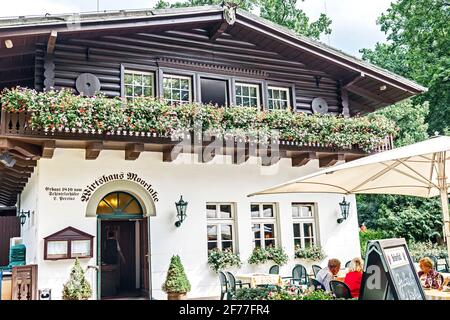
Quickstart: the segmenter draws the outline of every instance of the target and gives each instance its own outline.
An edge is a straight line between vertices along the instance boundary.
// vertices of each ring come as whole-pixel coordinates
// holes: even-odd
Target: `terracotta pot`
[[[167,294],[168,300],[186,300],[186,293],[169,293]]]

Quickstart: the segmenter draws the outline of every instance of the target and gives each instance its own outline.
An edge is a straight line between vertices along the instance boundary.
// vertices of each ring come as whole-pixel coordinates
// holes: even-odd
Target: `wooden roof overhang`
[[[58,40],[77,38],[93,38],[103,35],[118,35],[133,32],[153,32],[173,30],[181,32],[201,28],[209,30],[209,40],[213,43],[223,36],[231,36],[237,40],[253,43],[258,50],[275,53],[288,61],[296,61],[306,68],[329,75],[341,84],[341,88],[347,91],[352,113],[365,113],[425,91],[426,89],[420,85],[317,42],[301,36],[254,15],[240,10],[236,14],[236,21],[232,26],[225,23],[224,9],[221,5],[200,7],[160,10],[126,10],[107,12],[75,14],[51,15],[35,17],[0,18],[0,88],[17,86],[34,87],[35,53],[37,44],[46,43],[47,53],[52,53]],[[14,168],[7,168],[0,163],[0,204],[15,205],[17,195],[23,189],[35,167],[37,159],[52,157],[54,148],[81,148],[86,150],[86,159],[96,159],[102,150],[123,150],[125,159],[136,160],[142,151],[155,151],[163,153],[163,160],[167,161],[175,143],[164,137],[112,136],[81,134],[57,134],[22,132],[8,132],[4,126],[0,131],[0,151],[9,151],[18,161]],[[280,158],[291,158],[294,166],[304,165],[313,159],[319,159],[320,166],[329,166],[340,160],[350,160],[367,154],[357,148],[349,150],[338,150],[324,146],[296,145],[285,142],[280,147]],[[242,156],[234,155],[233,161],[238,164],[248,160],[248,151]],[[5,113],[1,123],[5,125]],[[390,148],[390,143],[386,143],[386,148]],[[194,148],[189,152],[198,152]]]

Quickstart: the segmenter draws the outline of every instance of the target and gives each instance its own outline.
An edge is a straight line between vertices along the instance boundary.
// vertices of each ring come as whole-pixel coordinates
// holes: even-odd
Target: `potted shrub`
[[[162,290],[168,294],[168,300],[182,300],[186,298],[186,293],[190,291],[191,287],[190,283],[185,273],[184,268],[178,255],[173,255],[170,263],[165,282],[163,283]]]
[[[210,251],[208,255],[208,264],[212,270],[213,270],[217,273],[219,270],[223,270],[229,268],[234,267],[238,268],[241,267],[242,263],[238,254],[233,253],[230,249],[220,250],[216,248]]]
[[[89,299],[92,295],[92,291],[91,286],[85,277],[85,273],[80,264],[77,258],[74,265],[71,270],[70,279],[64,284],[63,289],[62,298],[65,300],[85,300]]]

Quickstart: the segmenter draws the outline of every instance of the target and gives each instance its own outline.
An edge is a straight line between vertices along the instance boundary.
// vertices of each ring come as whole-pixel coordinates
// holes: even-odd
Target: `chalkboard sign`
[[[362,279],[360,295],[360,300],[425,300],[425,296],[419,279],[412,260],[409,253],[405,239],[385,239],[381,240],[369,241],[367,246],[364,271]]]

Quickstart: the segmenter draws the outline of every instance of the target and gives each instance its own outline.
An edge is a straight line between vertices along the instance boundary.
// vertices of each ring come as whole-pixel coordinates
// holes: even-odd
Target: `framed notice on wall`
[[[71,227],[68,227],[44,238],[44,259],[47,260],[75,259],[76,258],[91,258],[93,255],[93,236],[75,228]]]
[[[364,270],[361,286],[360,300],[425,300],[425,296],[419,279],[407,247],[406,241],[403,239],[390,239],[370,241],[367,246]]]

